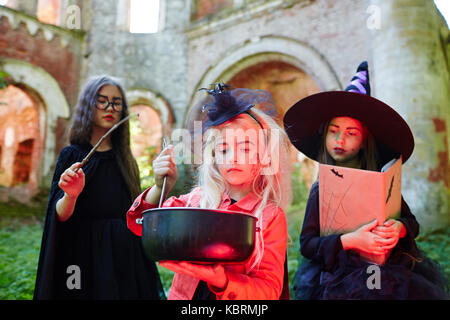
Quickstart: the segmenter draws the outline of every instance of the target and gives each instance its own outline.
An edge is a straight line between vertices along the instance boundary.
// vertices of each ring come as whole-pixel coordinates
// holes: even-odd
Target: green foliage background
[[[2,89],[6,87],[7,85],[7,80],[9,76],[9,74],[4,71],[0,70],[0,89]]]
[[[0,228],[0,299],[16,300],[33,299],[33,294],[35,282],[37,263],[38,260],[42,234],[41,226],[35,222],[23,224],[24,219],[9,221],[8,225]]]

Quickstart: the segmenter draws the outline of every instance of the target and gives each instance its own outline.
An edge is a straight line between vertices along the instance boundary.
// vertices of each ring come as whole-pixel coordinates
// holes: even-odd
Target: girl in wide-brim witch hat
[[[374,139],[376,144],[377,160],[383,164],[395,157],[402,154],[403,164],[408,160],[414,150],[414,138],[408,125],[402,117],[393,109],[382,101],[370,96],[368,65],[365,61],[360,64],[354,77],[344,91],[321,92],[307,97],[299,101],[288,110],[284,117],[284,126],[291,142],[296,148],[310,158],[325,164],[325,160],[320,157],[324,155],[321,141],[325,136],[326,125],[332,118],[347,116],[358,120],[363,124]]]
[[[387,220],[383,225],[377,226],[376,220],[348,233],[321,236],[319,218],[319,180],[311,188],[300,238],[301,252],[304,259],[294,279],[294,290],[297,299],[442,299],[447,297],[446,289],[447,283],[437,264],[424,257],[417,247],[415,239],[419,231],[419,225],[402,197],[400,218]],[[379,171],[380,167],[392,159],[401,156],[404,164],[411,155],[414,147],[414,141],[410,128],[401,116],[386,104],[370,96],[370,87],[367,61],[359,65],[355,75],[345,90],[319,93],[302,99],[289,109],[284,116],[284,126],[290,140],[297,149],[309,157],[321,163],[342,166],[359,169]],[[377,290],[370,290],[367,285],[367,268],[372,264],[356,254],[354,250],[378,254],[393,250],[385,264],[380,266],[381,276],[381,288]]]

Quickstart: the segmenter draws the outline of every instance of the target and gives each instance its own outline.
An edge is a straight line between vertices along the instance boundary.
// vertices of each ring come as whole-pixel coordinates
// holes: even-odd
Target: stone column
[[[432,228],[445,227],[450,222],[450,172],[449,159],[450,101],[449,68],[445,56],[446,45],[443,41],[441,29],[443,23],[432,0],[371,0],[372,13],[379,14],[379,25],[371,24],[371,39],[374,69],[372,73],[372,84],[374,88],[374,96],[390,105],[402,115],[411,127],[415,140],[415,149],[411,157],[403,168],[403,195],[421,225]]]

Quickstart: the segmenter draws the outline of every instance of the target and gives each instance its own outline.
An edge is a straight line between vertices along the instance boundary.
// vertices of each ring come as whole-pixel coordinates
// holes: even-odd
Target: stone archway
[[[263,89],[271,92],[273,98],[276,106],[278,115],[283,115],[287,110],[291,106],[300,99],[309,95],[319,92],[319,89],[315,81],[302,70],[295,66],[286,62],[285,61],[267,61],[258,63],[248,67],[240,71],[226,82],[233,87],[240,87],[254,89]]]
[[[0,68],[8,73],[13,80],[13,84],[17,84],[18,86],[30,89],[42,104],[44,112],[40,112],[41,122],[46,125],[41,126],[40,133],[43,138],[42,154],[40,164],[40,178],[51,178],[51,169],[55,162],[56,158],[56,136],[55,132],[57,128],[58,118],[68,119],[70,112],[69,105],[58,83],[48,72],[41,68],[26,62],[12,59],[2,59],[0,62]],[[42,181],[37,181],[38,186]]]
[[[172,110],[167,100],[163,98],[160,94],[157,94],[149,90],[134,89],[126,92],[126,96],[128,103],[128,105],[132,107],[138,105],[150,106],[158,115],[160,119],[162,127],[162,133],[163,137],[169,137],[173,126],[174,118]]]
[[[131,118],[131,126],[132,152],[135,158],[138,158],[145,155],[150,155],[157,154],[161,151],[162,131],[162,125],[161,120],[158,114],[151,106],[140,104],[131,106],[131,112],[139,114],[139,118]],[[154,149],[150,153],[149,147]]]
[[[41,175],[40,166],[44,138],[45,116],[45,109],[41,101],[27,88],[11,85],[9,85],[0,91],[0,100],[2,103],[0,110],[0,147],[2,151],[0,157],[0,185],[9,188],[15,188],[16,190],[10,192],[23,194],[26,197],[32,194],[38,186]]]
[[[253,38],[235,47],[230,48],[219,58],[217,63],[206,72],[193,90],[188,109],[185,114],[185,120],[191,108],[197,104],[202,98],[203,94],[197,91],[199,88],[206,87],[217,81],[222,81],[226,82],[241,71],[249,67],[265,62],[275,61],[287,63],[301,70],[311,78],[317,85],[320,91],[342,90],[342,86],[339,80],[331,66],[321,54],[314,48],[303,42],[285,37],[267,36]]]
[[[130,113],[138,113],[140,118],[133,118],[130,120],[131,140],[131,148],[138,165],[140,173],[141,187],[146,188],[153,183],[153,179],[150,164],[153,160],[161,151],[161,142],[163,137],[168,138],[170,136],[174,119],[172,111],[166,100],[151,91],[138,89],[140,90],[131,90],[126,92],[127,101],[130,109]]]

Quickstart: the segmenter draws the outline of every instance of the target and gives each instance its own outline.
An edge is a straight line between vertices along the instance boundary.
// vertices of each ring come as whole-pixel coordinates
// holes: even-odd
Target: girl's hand
[[[366,252],[379,255],[384,254],[388,251],[387,247],[392,246],[392,239],[384,239],[371,231],[377,226],[377,220],[375,220],[363,226],[352,232],[342,235],[341,238],[342,245],[344,250],[353,249],[357,249]]]
[[[221,291],[225,289],[228,283],[228,279],[225,273],[224,267],[219,264],[209,265],[205,265],[195,264],[183,261],[179,262],[175,261],[160,261],[159,265],[173,271],[177,273],[184,274],[197,278],[204,281],[213,287],[217,288],[217,291]]]
[[[77,198],[83,189],[85,184],[85,176],[83,171],[80,167],[81,163],[77,162],[70,167],[64,171],[59,180],[58,185],[70,198]],[[77,172],[74,172],[75,168],[79,168]]]
[[[177,167],[175,162],[174,151],[174,145],[170,145],[165,148],[153,162],[153,169],[155,182],[155,186],[160,190],[162,189],[163,181],[166,175],[166,194],[170,191],[174,185],[177,179],[178,175]]]
[[[373,229],[372,232],[382,238],[390,241],[383,248],[388,250],[393,248],[398,242],[398,240],[406,235],[406,229],[401,222],[394,219],[388,219],[384,224]]]

